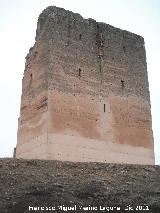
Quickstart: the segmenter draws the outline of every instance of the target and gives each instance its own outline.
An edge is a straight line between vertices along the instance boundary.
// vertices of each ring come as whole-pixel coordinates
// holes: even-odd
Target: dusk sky
[[[149,82],[151,101],[152,122],[153,128],[156,163],[160,165],[160,69],[160,10],[160,0],[79,0],[81,1],[70,0],[0,0],[0,51],[0,128],[1,132],[0,149],[0,157],[12,157],[14,147],[16,146],[17,138],[18,118],[19,116],[22,80],[24,69],[25,59],[30,47],[34,45],[37,21],[39,14],[48,6],[52,5],[64,8],[80,14],[85,18],[93,18],[99,22],[103,22],[125,30],[127,30],[140,35],[144,37],[146,50]]]

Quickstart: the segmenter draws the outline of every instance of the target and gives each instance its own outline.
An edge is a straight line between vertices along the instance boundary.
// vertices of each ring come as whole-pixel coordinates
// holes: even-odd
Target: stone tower
[[[26,64],[22,84],[22,93],[20,114],[18,132],[18,139],[16,153],[16,158],[39,159],[51,159],[69,161],[84,161],[147,164],[154,164],[154,154],[152,130],[150,106],[150,101],[144,40],[141,36],[119,29],[104,23],[99,23],[92,19],[84,19],[79,15],[63,9],[52,6],[45,9],[40,15],[38,20],[35,45],[30,49],[26,59]]]

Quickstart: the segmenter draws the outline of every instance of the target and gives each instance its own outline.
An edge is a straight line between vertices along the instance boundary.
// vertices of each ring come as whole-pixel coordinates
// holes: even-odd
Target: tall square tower
[[[35,45],[30,50],[26,58],[26,63],[22,85],[22,93],[20,114],[18,132],[18,139],[16,153],[16,158],[41,159],[51,159],[69,161],[77,161],[148,164],[154,164],[154,154],[149,93],[146,58],[144,43],[144,39],[140,36],[114,27],[104,23],[99,23],[92,19],[84,19],[79,15],[63,9],[52,6],[45,9],[40,15],[38,20]]]

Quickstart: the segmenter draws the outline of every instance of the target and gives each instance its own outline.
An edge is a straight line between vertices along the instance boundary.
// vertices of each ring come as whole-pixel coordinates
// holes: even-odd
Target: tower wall
[[[66,10],[54,7],[49,7],[40,14],[37,25],[36,42],[33,48],[31,48],[26,60],[26,65],[22,85],[21,115],[19,120],[18,139],[16,155],[19,158],[28,158],[51,159],[70,161],[86,161],[109,162],[127,163],[148,164],[154,164],[154,157],[149,90],[144,42],[143,37],[111,26],[107,24],[97,22],[91,19],[84,19],[79,15]]]

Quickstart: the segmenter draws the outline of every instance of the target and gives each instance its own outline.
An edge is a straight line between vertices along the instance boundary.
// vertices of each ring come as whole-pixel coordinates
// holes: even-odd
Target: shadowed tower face
[[[115,28],[107,24],[97,22],[92,19],[85,20],[79,15],[63,9],[55,7],[47,7],[40,15],[38,20],[35,45],[30,50],[26,58],[26,65],[22,82],[22,93],[20,114],[18,132],[18,138],[16,154],[16,158],[54,159],[68,161],[84,161],[107,162],[126,163],[149,164],[154,164],[154,154],[151,121],[150,102],[146,60],[144,42],[143,38],[135,34]]]

